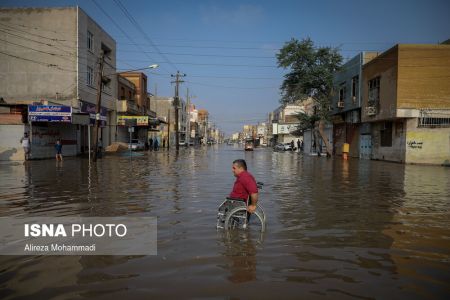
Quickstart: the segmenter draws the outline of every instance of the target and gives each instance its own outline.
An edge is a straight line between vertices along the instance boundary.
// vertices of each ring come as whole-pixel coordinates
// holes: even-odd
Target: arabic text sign
[[[124,120],[131,119],[136,119],[137,126],[148,126],[149,122],[148,121],[148,116],[119,116],[118,115],[117,120],[118,125],[124,126],[126,125],[126,121]]]
[[[297,129],[297,125],[293,124],[278,124],[278,134],[288,134],[296,130]]]
[[[72,109],[70,106],[45,105],[44,105],[29,105],[28,110],[29,120],[33,122],[60,122],[71,123]]]

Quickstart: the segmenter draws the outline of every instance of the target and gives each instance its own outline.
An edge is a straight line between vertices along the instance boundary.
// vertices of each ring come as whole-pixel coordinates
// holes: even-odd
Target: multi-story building
[[[158,139],[160,146],[168,146],[172,147],[176,145],[176,127],[174,99],[173,97],[151,97],[150,105],[150,109],[155,112],[156,115],[163,120],[163,124],[160,125],[160,130],[156,132],[149,133],[153,139]],[[187,118],[186,109],[186,104],[184,100],[180,98],[180,103],[178,112],[179,116],[179,125],[180,143],[182,143],[186,140],[183,139],[186,131],[186,122]]]
[[[121,123],[121,121],[126,119],[131,116],[139,116],[141,112],[136,102],[136,88],[135,84],[126,78],[118,74],[117,76],[118,86],[118,90],[117,111],[118,117],[116,129],[116,141],[123,142],[128,142],[130,137],[127,124]],[[132,132],[132,138],[136,138],[137,132]]]
[[[348,143],[350,147],[349,155],[355,157],[360,157],[360,146],[363,154],[369,150],[371,146],[366,144],[365,136],[369,133],[368,126],[361,127],[361,103],[362,96],[361,94],[362,70],[363,65],[378,55],[378,52],[362,52],[350,60],[341,67],[341,70],[334,75],[334,93],[331,105],[331,112],[333,124],[333,152],[338,155],[342,154],[342,148],[344,143]]]
[[[10,154],[2,155],[0,159],[23,159],[22,150],[17,141],[26,131],[31,135],[32,158],[54,157],[53,146],[57,138],[62,139],[64,155],[75,155],[86,150],[89,144],[88,137],[92,135],[92,125],[96,119],[97,87],[98,80],[102,80],[101,104],[100,115],[101,125],[100,136],[105,147],[114,139],[115,129],[117,91],[116,80],[111,80],[116,70],[116,41],[79,7],[65,8],[26,8],[0,9],[0,16],[2,23],[0,37],[3,41],[0,56],[0,70],[2,77],[0,84],[0,96],[3,100],[3,111],[20,111],[25,122],[2,122],[0,116],[0,152]],[[99,61],[104,56],[103,78],[98,77]],[[66,115],[62,118],[58,115],[58,111],[64,111]],[[28,110],[33,112],[32,118],[28,118]]]
[[[188,129],[189,135],[189,144],[192,145],[196,145],[200,144],[199,133],[198,115],[198,111],[195,107],[195,105],[191,103],[189,108],[189,116],[188,114],[189,120],[189,125]]]
[[[148,80],[146,74],[141,72],[122,72],[118,74],[124,78],[133,83],[135,87],[135,102],[139,111],[139,115],[146,115],[150,109],[150,100],[148,97],[147,88]]]
[[[208,140],[209,136],[208,134],[209,130],[209,114],[207,110],[203,109],[199,109],[198,112],[198,118],[199,134],[199,138],[202,144],[206,144]]]
[[[362,122],[370,123],[370,134],[366,136],[372,145],[371,158],[375,159],[411,163],[450,164],[450,86],[449,82],[450,70],[450,45],[414,45],[398,44],[375,58],[363,66],[362,93]]]
[[[261,123],[257,125],[256,132],[256,137],[259,142],[259,145],[266,146],[267,146],[267,134],[268,132],[266,123]]]
[[[274,145],[278,143],[287,143],[293,141],[302,140],[302,136],[300,134],[296,134],[298,128],[299,120],[296,116],[300,113],[305,112],[304,105],[304,101],[296,101],[295,103],[283,105],[279,107],[270,114],[271,123],[272,124],[268,125],[272,127],[270,133],[272,137],[272,144]]]
[[[125,79],[134,86],[134,98],[126,102],[130,107],[124,107],[125,102],[119,100],[122,106],[118,115],[117,122],[118,126],[117,130],[120,141],[123,141],[123,132],[128,136],[128,127],[125,120],[134,120],[134,131],[131,136],[145,142],[147,140],[153,135],[154,129],[159,123],[156,117],[156,113],[150,109],[150,95],[147,91],[147,86],[148,82],[147,77],[143,72],[120,72],[117,77],[120,85],[118,92],[120,96],[125,88],[126,91],[126,87],[123,83]],[[126,140],[130,139],[126,136]],[[128,98],[130,95],[128,91]]]

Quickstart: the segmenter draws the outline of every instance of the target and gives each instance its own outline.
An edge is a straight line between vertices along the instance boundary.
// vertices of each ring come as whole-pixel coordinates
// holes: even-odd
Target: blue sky
[[[10,1],[0,0],[1,7],[36,6],[45,7],[78,5],[102,26],[117,41],[119,70],[143,67],[156,62],[162,66],[155,71],[149,72],[149,91],[154,93],[156,84],[158,96],[173,96],[173,88],[170,75],[179,70],[187,75],[180,91],[185,96],[187,87],[194,97],[191,101],[199,108],[210,110],[212,120],[223,130],[228,133],[241,130],[243,124],[255,124],[266,119],[267,113],[279,106],[279,88],[285,71],[276,67],[275,55],[284,42],[294,37],[298,39],[311,37],[317,45],[340,47],[343,58],[349,58],[364,50],[384,51],[397,43],[437,43],[450,38],[450,1],[408,1],[404,0],[398,1],[330,1],[321,0],[315,1],[177,1],[153,1],[95,0],[132,39],[127,38],[92,0],[74,1]],[[145,32],[146,37],[131,23],[117,3],[121,3]]]

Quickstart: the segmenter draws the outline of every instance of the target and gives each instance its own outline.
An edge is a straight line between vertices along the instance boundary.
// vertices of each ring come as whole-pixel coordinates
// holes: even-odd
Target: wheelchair
[[[251,199],[244,200],[244,199],[233,198],[227,197],[218,208],[217,223],[217,229],[223,229],[227,230],[238,229],[246,229],[251,228],[252,231],[256,231],[265,232],[265,223],[266,219],[265,214],[263,208],[259,205],[260,199],[259,200],[255,212],[251,214],[247,212],[247,205]],[[262,189],[263,183],[261,182],[257,182],[258,189]]]

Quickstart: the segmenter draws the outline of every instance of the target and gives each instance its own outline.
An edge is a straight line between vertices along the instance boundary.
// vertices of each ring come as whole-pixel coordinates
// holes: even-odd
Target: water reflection
[[[219,237],[223,244],[224,251],[222,255],[228,259],[228,263],[223,267],[231,274],[226,278],[232,283],[241,283],[253,281],[257,279],[256,268],[256,256],[257,252],[255,243],[261,243],[262,241],[259,236],[252,235],[249,231],[230,231],[232,232],[219,231]]]
[[[163,151],[151,152],[135,157],[108,156],[91,165],[87,159],[68,158],[60,165],[51,160],[33,161],[25,165],[3,164],[0,168],[0,215],[91,216],[145,215],[158,217],[158,255],[139,257],[100,256],[90,257],[0,257],[0,297],[7,299],[23,297],[50,298],[128,298],[274,298],[283,295],[283,299],[314,298],[446,298],[449,294],[450,254],[450,173],[448,168],[412,166],[373,161],[329,159],[322,157],[304,157],[296,153],[273,152],[269,149],[256,149],[252,152],[245,152],[238,148],[213,146],[194,149],[181,149],[179,153]],[[244,157],[256,179],[265,183],[259,199],[267,215],[267,231],[263,238],[241,231],[228,236],[216,231],[216,209],[230,191],[234,180],[230,170],[231,161]]]

